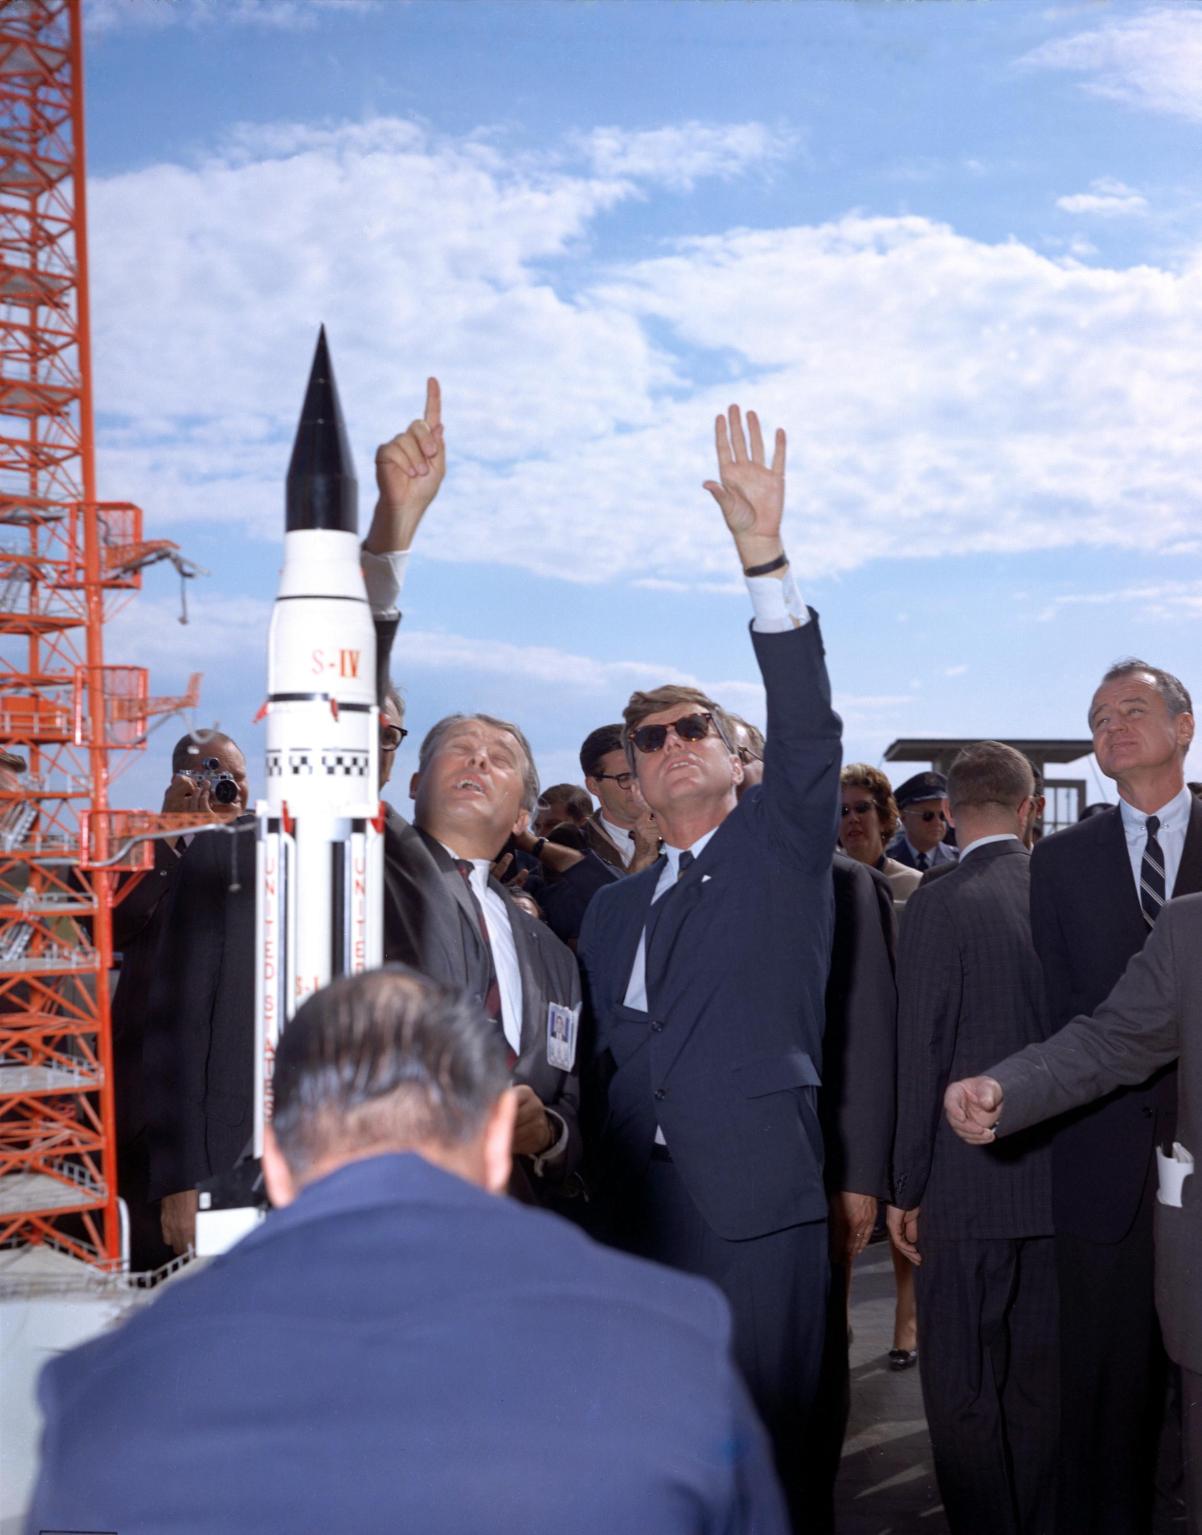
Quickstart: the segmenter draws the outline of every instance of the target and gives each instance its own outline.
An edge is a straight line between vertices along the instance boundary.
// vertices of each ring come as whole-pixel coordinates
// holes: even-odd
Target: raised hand
[[[1003,1098],[1002,1086],[994,1079],[986,1075],[953,1082],[947,1089],[944,1098],[944,1108],[949,1125],[960,1138],[970,1144],[991,1144],[996,1138],[996,1125],[1000,1116]]]
[[[409,548],[424,515],[440,489],[446,470],[445,440],[441,416],[441,395],[438,379],[428,378],[423,416],[377,450],[375,458],[378,499],[364,548],[376,554]]]
[[[765,562],[781,552],[780,530],[784,507],[786,438],[783,428],[776,431],[771,465],[767,463],[761,423],[755,411],[748,411],[746,436],[739,406],[732,404],[727,414],[716,417],[715,430],[719,480],[704,483],[718,504],[744,558],[744,564]]]

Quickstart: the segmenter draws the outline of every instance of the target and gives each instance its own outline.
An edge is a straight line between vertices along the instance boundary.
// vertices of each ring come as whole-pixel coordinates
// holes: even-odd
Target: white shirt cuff
[[[558,1137],[546,1151],[533,1158],[533,1167],[537,1176],[543,1177],[546,1164],[553,1162],[562,1157],[567,1147],[569,1136],[567,1123],[559,1114],[554,1111],[544,1107],[544,1114],[560,1127]]]
[[[773,576],[745,577],[754,610],[754,629],[760,632],[781,632],[806,624],[809,620],[809,612],[799,593],[791,568],[786,568],[782,580]]]
[[[380,555],[361,548],[361,565],[368,602],[374,616],[389,618],[397,616],[399,596],[404,583],[410,551],[391,551]]]

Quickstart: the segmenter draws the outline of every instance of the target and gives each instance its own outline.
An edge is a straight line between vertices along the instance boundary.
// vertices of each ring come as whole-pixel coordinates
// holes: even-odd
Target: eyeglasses
[[[629,738],[642,754],[652,754],[662,749],[667,739],[669,729],[674,731],[682,740],[693,742],[699,741],[706,737],[713,717],[708,711],[684,716],[668,724],[654,724],[641,726],[628,732]]]
[[[927,810],[919,812],[908,807],[902,810],[902,814],[921,819],[925,823],[929,823],[937,819],[944,823],[946,819],[942,811]]]
[[[749,746],[738,746],[736,749],[736,754],[742,762],[746,765],[754,761],[763,761],[762,756],[754,751]]]
[[[628,788],[634,777],[633,773],[626,771],[614,774],[598,773],[591,775],[596,781],[613,781],[622,789]]]
[[[395,752],[400,746],[409,733],[404,727],[389,724],[385,724],[380,726],[380,751],[388,753]]]
[[[855,814],[859,816],[866,816],[876,808],[872,801],[859,801],[854,803],[844,803],[841,807],[841,818],[845,818],[850,814]]]

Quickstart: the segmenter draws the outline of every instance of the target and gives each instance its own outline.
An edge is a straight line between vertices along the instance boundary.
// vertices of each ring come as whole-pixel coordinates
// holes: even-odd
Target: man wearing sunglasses
[[[887,849],[887,856],[908,867],[922,871],[956,861],[956,849],[943,840],[947,831],[947,782],[943,774],[933,771],[925,771],[914,775],[896,789],[894,795],[901,817],[902,827]]]
[[[672,686],[633,695],[624,714],[627,762],[664,838],[664,855],[651,868],[601,889],[588,908],[579,942],[594,1030],[586,1091],[601,1134],[592,1150],[602,1233],[617,1246],[717,1282],[733,1307],[735,1354],[770,1434],[797,1528],[815,1499],[810,1423],[820,1375],[828,1282],[826,1211],[818,1105],[825,990],[832,930],[831,850],[836,836],[841,725],[832,711],[817,617],[801,602],[781,541],[786,439],[780,431],[769,463],[758,418],[733,408],[716,422],[719,480],[707,482],[734,539],[755,608],[752,641],[768,694],[768,727],[764,782],[737,799],[744,772],[727,715],[699,690]]]

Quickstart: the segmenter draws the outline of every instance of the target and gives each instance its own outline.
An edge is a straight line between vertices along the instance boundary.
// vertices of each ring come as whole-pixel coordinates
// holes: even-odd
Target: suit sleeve
[[[841,721],[831,706],[830,688],[817,616],[812,613],[809,624],[780,633],[750,632],[768,697],[764,780],[758,804],[764,834],[774,852],[782,850],[816,876],[825,877],[838,833],[838,787],[841,762]]]
[[[116,882],[116,898],[112,915],[112,941],[114,950],[119,952],[125,949],[147,929],[160,905],[169,895],[179,857],[163,840],[154,842],[154,861],[152,869],[140,875],[121,875]]]
[[[1117,1087],[1142,1084],[1155,1071],[1175,1061],[1180,1049],[1182,1019],[1175,948],[1190,949],[1187,924],[1196,908],[1191,904],[1183,908],[1167,904],[1143,948],[1135,955],[1112,992],[1091,1017],[1079,1015],[1044,1042],[1026,1047],[986,1073],[1002,1083],[1003,1101],[998,1136],[1008,1134],[1105,1095]]]
[[[893,1163],[895,1204],[906,1210],[920,1206],[929,1175],[945,1090],[956,1045],[963,979],[955,932],[941,885],[916,891],[908,903],[901,929],[898,969],[898,1111]]]
[[[897,998],[892,958],[882,919],[893,922],[891,901],[884,915],[878,899],[877,880],[867,868],[834,865],[835,933],[826,997],[826,1030],[823,1043],[823,1115],[827,1192],[847,1191],[882,1196],[888,1192],[894,1130]]]

